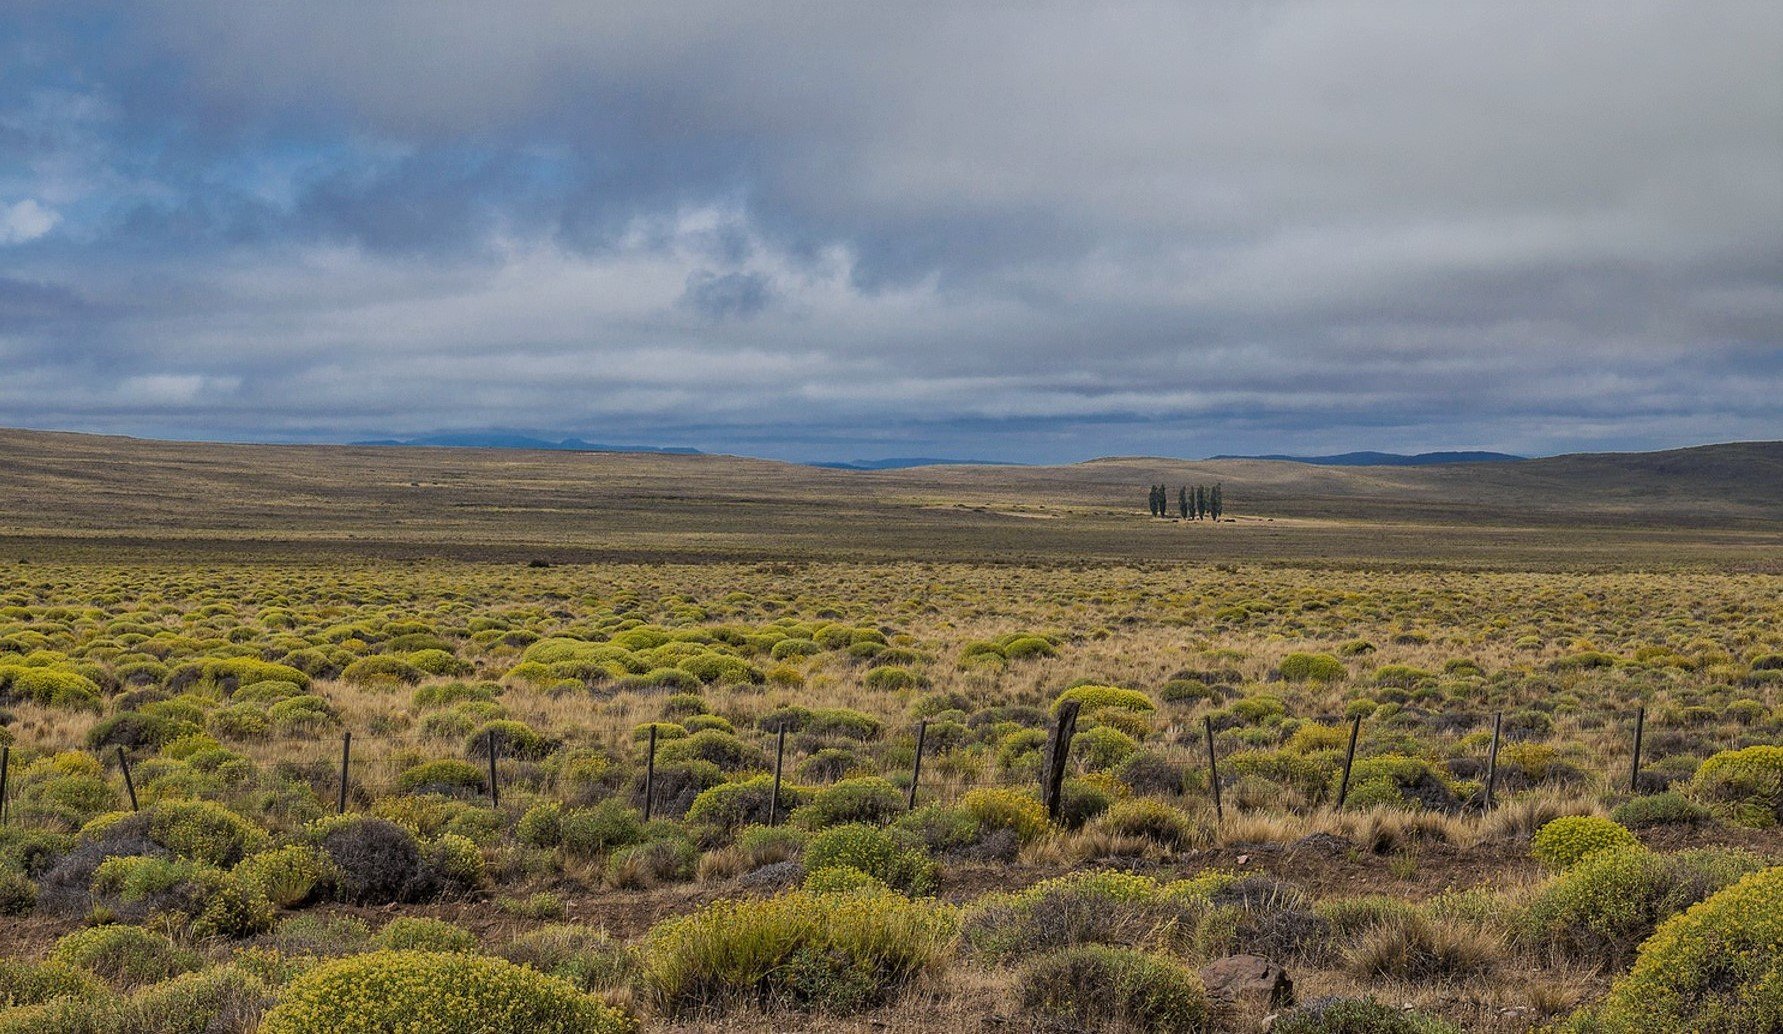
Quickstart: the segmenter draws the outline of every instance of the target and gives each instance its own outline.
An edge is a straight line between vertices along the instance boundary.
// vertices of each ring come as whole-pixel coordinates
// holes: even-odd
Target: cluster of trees
[[[1174,515],[1183,519],[1208,519],[1219,520],[1223,511],[1222,485],[1217,483],[1212,486],[1183,486],[1177,490],[1174,509]],[[1149,508],[1153,517],[1168,517],[1173,515],[1171,493],[1166,485],[1151,485]]]

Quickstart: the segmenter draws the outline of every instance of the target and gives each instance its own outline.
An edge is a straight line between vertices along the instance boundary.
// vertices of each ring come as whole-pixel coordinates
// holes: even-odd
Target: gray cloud
[[[1479,446],[1535,452],[1778,436],[1783,373],[1783,10],[1758,4],[1009,5],[584,5],[185,3],[85,4],[20,4],[1,56],[0,211],[55,214],[0,238],[0,417],[7,423],[194,435],[341,438],[469,426],[541,426],[591,437],[828,456],[878,448],[1058,460],[1102,453]]]

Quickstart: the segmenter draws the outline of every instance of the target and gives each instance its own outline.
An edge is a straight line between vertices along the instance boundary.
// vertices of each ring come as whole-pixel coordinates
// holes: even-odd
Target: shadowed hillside
[[[1117,457],[1062,467],[944,466],[885,471],[838,470],[734,457],[351,446],[286,446],[164,442],[62,433],[0,431],[1,530],[23,549],[67,548],[71,539],[118,548],[173,538],[231,542],[244,552],[308,548],[514,558],[530,557],[942,556],[1009,558],[1299,559],[1335,563],[1384,559],[1426,562],[1539,564],[1560,560],[1610,563],[1741,562],[1775,551],[1783,493],[1783,443],[1729,444],[1658,453],[1582,455],[1527,461],[1412,467],[1333,467],[1263,460],[1196,461]],[[1214,526],[1148,520],[1143,513],[1144,485],[1223,482],[1233,521]]]

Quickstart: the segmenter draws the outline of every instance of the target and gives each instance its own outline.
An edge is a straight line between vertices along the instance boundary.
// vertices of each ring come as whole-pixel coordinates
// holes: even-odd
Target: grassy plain
[[[1259,1029],[1266,1004],[1208,1001],[1193,970],[1222,955],[1255,951],[1288,967],[1301,999],[1370,998],[1470,1030],[1625,1029],[1613,988],[1659,921],[1783,856],[1783,793],[1721,775],[1730,750],[1763,764],[1783,737],[1783,612],[1774,445],[1434,471],[1112,460],[1070,468],[961,468],[865,475],[721,458],[188,445],[0,432],[0,731],[13,753],[7,824],[0,832],[0,905],[11,936],[0,961],[0,1032],[65,1028],[77,1011],[101,1031],[247,1030],[288,1025],[327,960],[380,948],[465,948],[553,972],[661,1030]],[[1070,690],[1086,699],[1062,822],[1031,820],[1051,704]],[[1574,865],[1535,859],[1531,838],[1552,819],[1615,813],[1644,848]],[[1137,487],[1221,479],[1237,519],[1215,525],[1146,519]],[[1168,1013],[1116,1016],[1042,993],[1062,972],[1124,987]],[[788,728],[783,807],[764,828],[775,729]],[[1335,801],[1349,718],[1361,718],[1357,773],[1346,808]],[[348,824],[333,820],[341,733],[354,734]],[[652,823],[640,815],[649,723],[662,742]],[[1504,715],[1495,809],[1482,807],[1493,714]],[[916,813],[903,809],[921,719],[930,725]],[[1647,713],[1640,794],[1627,789],[1635,708]],[[1212,721],[1225,816],[1214,816],[1203,737]],[[483,785],[489,734],[500,737],[499,807]],[[129,819],[117,748],[130,758],[144,819]],[[135,925],[166,939],[127,943],[106,922]],[[60,998],[40,988],[70,959],[75,972]],[[1301,1030],[1371,1029],[1300,1013]],[[406,864],[412,879],[387,887],[365,878]]]

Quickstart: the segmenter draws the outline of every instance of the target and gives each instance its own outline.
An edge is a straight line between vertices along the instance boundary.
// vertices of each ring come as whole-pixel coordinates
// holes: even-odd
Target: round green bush
[[[1532,856],[1550,871],[1566,870],[1587,857],[1604,850],[1639,848],[1639,841],[1629,830],[1612,820],[1598,816],[1577,815],[1558,818],[1543,825],[1534,835],[1532,841]]]
[[[1146,694],[1140,691],[1105,685],[1085,684],[1070,688],[1059,694],[1051,708],[1055,714],[1061,704],[1069,700],[1076,700],[1084,712],[1105,708],[1121,709],[1145,713],[1155,711],[1156,705]]]
[[[1665,922],[1640,949],[1631,971],[1613,985],[1592,1024],[1581,1024],[1579,1029],[1618,1034],[1687,1030],[1704,1034],[1735,1034],[1783,1029],[1783,866],[1774,866],[1752,874]]]
[[[1756,828],[1773,828],[1783,821],[1783,746],[1761,745],[1719,752],[1707,759],[1697,770],[1689,788],[1689,794],[1732,822]]]
[[[866,675],[864,681],[867,688],[884,692],[893,692],[921,688],[925,683],[923,677],[905,667],[894,665],[880,665],[869,670]]]
[[[1328,654],[1296,652],[1285,655],[1278,667],[1278,673],[1285,682],[1333,682],[1343,680],[1347,675],[1347,669],[1340,660]]]
[[[317,899],[334,880],[335,868],[328,856],[319,849],[308,845],[293,844],[247,857],[235,868],[234,874],[259,889],[274,906],[281,908],[294,908]]]
[[[941,962],[949,950],[956,923],[952,908],[930,902],[913,902],[895,894],[863,892],[830,894],[788,893],[769,899],[724,899],[692,914],[660,922],[646,937],[642,950],[647,988],[657,1007],[670,1017],[723,1013],[737,1006],[774,1007],[845,1014],[860,1011],[894,998],[913,978]]]
[[[232,866],[267,841],[267,834],[255,824],[219,804],[209,801],[161,801],[148,810],[151,837],[158,843],[182,857],[222,867]]]
[[[805,829],[819,829],[847,823],[887,824],[904,811],[906,802],[903,794],[887,780],[876,776],[865,776],[840,781],[813,793],[810,802],[793,814],[794,822]]]
[[[1561,957],[1589,958],[1623,964],[1660,922],[1764,866],[1762,860],[1749,852],[1706,850],[1664,855],[1639,849],[1605,850],[1588,856],[1536,891],[1521,919],[1524,935]]]
[[[259,1029],[260,1034],[386,1034],[393,1031],[448,1031],[459,1034],[630,1034],[637,1025],[625,1014],[563,980],[495,958],[462,953],[379,951],[325,963],[292,981]]]
[[[402,772],[398,779],[398,786],[402,791],[412,793],[480,793],[486,788],[487,780],[486,768],[459,759],[437,759],[416,764]]]
[[[20,958],[0,956],[0,1015],[15,1007],[27,1007],[57,999],[88,1000],[108,995],[108,989],[97,976],[82,967],[53,961],[39,963]]]
[[[1131,949],[1086,943],[1047,955],[1023,971],[1018,989],[1025,1008],[1089,1028],[1192,1032],[1208,1030],[1213,1006],[1199,977],[1177,961]]]
[[[802,887],[807,893],[822,894],[868,892],[881,892],[889,890],[884,882],[865,872],[851,866],[830,866],[808,872]]]
[[[1034,840],[1043,834],[1048,826],[1047,813],[1042,803],[1029,794],[1013,790],[993,787],[982,787],[968,792],[961,797],[958,807],[978,822],[983,830],[1011,829],[1023,843]]]
[[[453,952],[475,952],[478,948],[478,939],[471,932],[444,920],[430,917],[400,917],[390,921],[372,937],[374,948],[392,951]]]
[[[47,959],[52,963],[89,970],[115,986],[126,988],[158,982],[199,968],[202,962],[196,954],[181,948],[165,935],[136,926],[111,924],[75,931],[59,939]]]
[[[809,872],[831,867],[850,867],[865,873],[897,890],[914,895],[928,893],[935,885],[938,867],[929,857],[923,844],[915,835],[901,829],[887,830],[862,824],[847,824],[829,828],[813,835],[804,846],[804,862]]]

